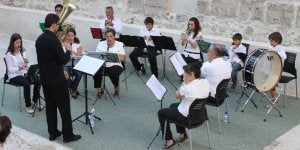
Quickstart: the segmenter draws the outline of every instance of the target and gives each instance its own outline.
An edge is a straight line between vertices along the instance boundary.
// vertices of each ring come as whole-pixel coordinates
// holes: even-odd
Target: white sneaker
[[[28,112],[30,114],[34,112],[35,111],[31,108],[33,107],[26,107],[27,114]]]

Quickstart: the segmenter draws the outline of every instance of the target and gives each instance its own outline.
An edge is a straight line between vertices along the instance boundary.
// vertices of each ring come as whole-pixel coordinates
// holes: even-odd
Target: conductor
[[[65,54],[60,42],[56,36],[55,33],[58,29],[59,16],[55,14],[51,13],[46,16],[45,21],[45,25],[47,29],[40,35],[36,41],[36,46],[37,57],[40,73],[40,78],[46,103],[46,114],[48,129],[49,136],[49,140],[52,141],[63,134],[63,142],[66,143],[78,140],[82,137],[79,135],[74,135],[73,130],[71,116],[70,103],[70,99],[68,91],[67,82],[65,79],[63,71],[63,66],[70,60],[71,44],[65,46],[67,51]],[[57,129],[57,109],[58,108],[61,116],[62,124],[62,132]]]

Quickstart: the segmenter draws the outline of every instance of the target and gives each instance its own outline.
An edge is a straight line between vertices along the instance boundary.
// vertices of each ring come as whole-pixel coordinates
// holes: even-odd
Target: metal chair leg
[[[5,88],[5,84],[3,84],[3,88],[2,97],[2,107],[4,103],[4,98]]]
[[[22,104],[21,91],[21,87],[18,87],[19,91],[19,107],[21,113],[22,111]]]
[[[126,75],[126,71],[125,69],[123,74],[124,74],[125,85],[126,91],[128,90],[127,79]]]
[[[228,109],[228,102],[227,98],[225,99],[226,103],[226,109],[228,117],[228,123],[230,123],[230,117]]]
[[[216,107],[217,111],[217,115],[218,123],[219,130],[219,134],[221,134],[221,127],[220,120],[219,111],[219,107]]]
[[[162,142],[162,150],[164,150],[164,147],[166,135],[166,129],[167,121],[165,121],[164,128],[164,132]]]
[[[194,149],[192,147],[192,140],[191,131],[192,130],[188,129],[190,141],[189,139],[190,149],[190,150]]]
[[[284,97],[283,108],[285,108],[286,98],[286,83],[284,83]]]
[[[297,79],[295,80],[296,88],[296,101],[298,98],[298,92],[297,83]]]
[[[208,139],[209,145],[209,149],[213,148],[212,147],[212,145],[211,141],[210,134],[209,122],[208,121],[210,120],[206,120],[207,129]]]

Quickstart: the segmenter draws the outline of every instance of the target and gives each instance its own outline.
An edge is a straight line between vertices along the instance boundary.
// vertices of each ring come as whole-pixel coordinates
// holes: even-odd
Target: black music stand
[[[158,101],[160,101],[160,109],[162,109],[162,102],[164,98],[164,97],[167,92],[166,88],[161,85],[161,84],[155,76],[156,75],[152,75],[147,82],[148,83],[145,83],[147,86],[155,96]],[[162,130],[160,126],[159,127],[156,134],[155,135],[153,139],[148,146],[147,149],[149,149],[152,144],[158,136],[159,134]],[[163,139],[163,134],[162,137]]]
[[[102,60],[104,60],[104,63],[102,67],[103,68],[102,72],[103,88],[105,91],[105,95],[107,92],[107,96],[108,95],[110,100],[112,101],[115,106],[116,104],[112,98],[112,97],[109,92],[107,88],[106,89],[105,75],[105,71],[106,63],[109,62],[119,63],[120,62],[118,54],[114,53],[104,52],[92,52],[94,53],[89,53],[90,55],[94,55]],[[97,98],[94,102],[93,105],[95,105],[95,103],[101,98]]]
[[[102,32],[101,28],[98,28],[92,27],[90,28],[93,39],[98,39],[102,40],[103,39]]]
[[[138,36],[122,35],[121,33],[119,40],[120,38],[120,41],[124,43],[125,46],[130,47],[134,47],[145,48],[146,46],[145,42],[143,37]],[[134,66],[131,72],[128,76],[124,76],[126,77],[121,82],[127,81],[125,80],[127,79],[135,72],[140,79],[141,79],[144,84],[146,82],[143,80],[135,69]]]
[[[163,75],[161,79],[161,80],[165,79],[176,89],[178,88],[171,82],[166,73],[166,50],[178,51],[177,50],[177,49],[173,40],[172,37],[162,36],[151,36],[152,41],[153,40],[155,47],[159,50],[163,50],[164,59],[163,60]]]
[[[79,116],[72,121],[73,122],[77,120],[87,125],[89,124],[90,128],[92,134],[94,134],[91,123],[89,117],[91,115],[93,115],[96,119],[101,120],[101,118],[94,115],[92,113],[88,112],[88,98],[87,81],[87,76],[88,74],[93,76],[101,67],[104,63],[105,62],[99,59],[92,58],[88,56],[83,56],[81,60],[75,65],[74,69],[79,71],[83,73],[84,74],[84,78],[85,100],[85,111]],[[79,118],[83,117],[84,115],[85,117],[85,123],[79,120]],[[87,67],[88,66],[90,67]]]

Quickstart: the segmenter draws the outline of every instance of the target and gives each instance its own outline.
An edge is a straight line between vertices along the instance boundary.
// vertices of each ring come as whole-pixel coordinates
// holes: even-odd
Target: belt
[[[192,52],[185,50],[184,51],[191,54],[199,54],[201,53]]]

